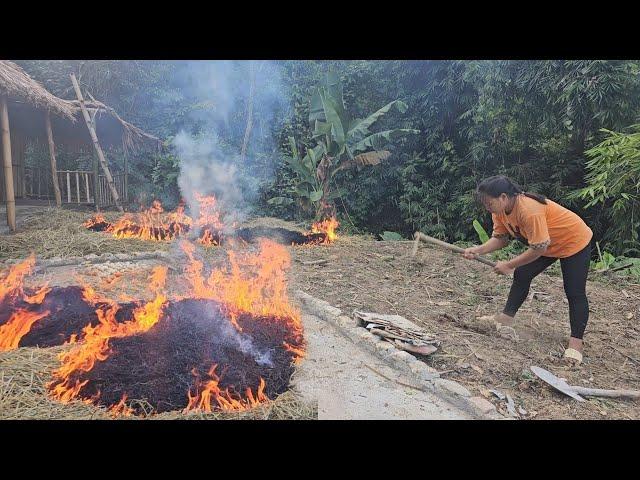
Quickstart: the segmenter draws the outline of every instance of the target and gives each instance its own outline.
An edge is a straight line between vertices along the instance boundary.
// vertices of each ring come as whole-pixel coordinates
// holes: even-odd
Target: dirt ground
[[[529,368],[536,364],[568,380],[568,384],[600,388],[640,389],[640,285],[592,273],[587,286],[591,315],[585,336],[584,364],[576,368],[569,368],[560,361],[569,335],[568,309],[558,265],[554,266],[534,280],[530,295],[518,315],[516,328],[522,339],[518,344],[475,326],[473,318],[501,310],[510,285],[510,278],[496,275],[484,265],[423,244],[416,258],[411,258],[412,241],[382,242],[369,237],[341,235],[336,243],[326,246],[290,247],[292,265],[289,277],[290,292],[299,289],[326,301],[348,313],[356,309],[381,313],[399,314],[421,325],[442,342],[441,349],[424,360],[442,373],[442,377],[458,381],[476,395],[482,395],[497,405],[499,411],[506,413],[505,404],[488,391],[493,389],[512,396],[523,419],[640,419],[640,401],[592,398],[580,403],[553,390],[534,376]],[[112,244],[121,249],[117,240],[102,241],[104,234],[94,232],[96,253],[108,252]],[[273,219],[260,219],[251,223],[295,228],[300,226]],[[141,251],[150,249],[148,242],[130,241],[127,250],[134,251],[139,242]],[[215,258],[224,255],[220,248],[211,248],[206,255]],[[21,245],[11,244],[12,257],[26,257],[27,253],[16,255]],[[116,290],[128,282],[124,278],[113,285]],[[78,222],[87,216],[78,212]],[[61,238],[61,242],[69,243],[72,238]]]
[[[591,314],[585,337],[584,363],[576,368],[566,367],[560,359],[569,337],[568,308],[558,267],[552,268],[535,279],[529,296],[516,318],[521,341],[516,343],[476,327],[473,322],[475,317],[501,311],[510,286],[510,278],[493,274],[489,267],[422,244],[415,259],[411,258],[412,241],[384,242],[365,237],[343,236],[334,244],[320,248],[293,248],[292,288],[297,287],[350,313],[355,309],[401,315],[419,324],[442,341],[442,348],[426,360],[428,364],[442,372],[442,376],[462,383],[475,395],[480,394],[496,404],[499,411],[506,412],[505,403],[488,391],[495,390],[512,396],[517,406],[527,412],[519,418],[554,419],[640,419],[640,403],[627,400],[591,398],[586,402],[578,402],[553,390],[532,374],[529,367],[537,365],[567,379],[569,384],[595,388],[640,389],[640,285],[602,280],[589,280],[587,286]],[[305,261],[328,260],[326,264],[305,265]]]

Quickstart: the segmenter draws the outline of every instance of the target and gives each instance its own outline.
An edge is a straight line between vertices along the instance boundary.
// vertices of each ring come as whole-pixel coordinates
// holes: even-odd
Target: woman
[[[592,231],[578,215],[541,195],[522,191],[519,186],[506,176],[498,175],[483,180],[477,187],[477,198],[492,215],[493,227],[492,238],[482,245],[466,249],[462,256],[469,259],[504,248],[512,237],[524,242],[530,247],[522,254],[508,261],[498,261],[495,269],[496,273],[506,275],[513,274],[513,281],[506,305],[501,314],[489,317],[500,334],[518,338],[513,327],[515,314],[527,297],[532,279],[560,258],[565,293],[568,299],[571,334],[564,358],[577,365],[582,362],[583,337],[589,314],[589,308],[585,288],[591,253]]]

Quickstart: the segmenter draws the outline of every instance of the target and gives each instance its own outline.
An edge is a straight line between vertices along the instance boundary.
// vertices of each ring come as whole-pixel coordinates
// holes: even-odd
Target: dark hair
[[[484,179],[478,186],[476,192],[476,199],[481,202],[486,197],[496,198],[504,193],[509,197],[513,197],[520,194],[524,195],[537,201],[543,204],[547,204],[545,195],[533,193],[523,191],[521,187],[505,175],[497,175]]]

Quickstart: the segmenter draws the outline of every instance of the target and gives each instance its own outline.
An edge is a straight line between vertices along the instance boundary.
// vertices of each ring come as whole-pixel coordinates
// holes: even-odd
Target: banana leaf
[[[353,141],[359,141],[367,135],[369,134],[369,128],[378,120],[392,109],[395,107],[399,113],[404,113],[408,109],[407,104],[401,101],[397,100],[386,105],[365,119],[357,121],[354,125],[350,127],[348,133],[350,137],[352,137]]]
[[[352,152],[356,153],[372,149],[380,150],[385,144],[390,142],[394,139],[409,134],[416,134],[421,133],[417,130],[413,129],[395,129],[376,133],[371,135],[356,143],[352,148]]]

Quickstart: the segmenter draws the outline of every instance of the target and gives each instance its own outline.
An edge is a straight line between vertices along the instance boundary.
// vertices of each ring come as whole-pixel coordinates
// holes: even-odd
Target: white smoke
[[[260,179],[273,174],[277,158],[275,138],[271,138],[275,119],[282,119],[288,102],[278,66],[272,62],[254,62],[250,65],[245,61],[201,61],[186,63],[181,82],[181,88],[185,89],[186,96],[199,107],[192,112],[191,117],[201,126],[198,135],[182,130],[174,139],[173,144],[180,159],[180,171],[178,183],[182,195],[192,209],[197,205],[196,194],[216,196],[225,212],[235,220],[242,221],[250,211],[251,205],[257,196]],[[240,165],[240,156],[247,120],[247,110],[251,80],[251,71],[255,77],[253,99],[253,122],[247,154]]]

